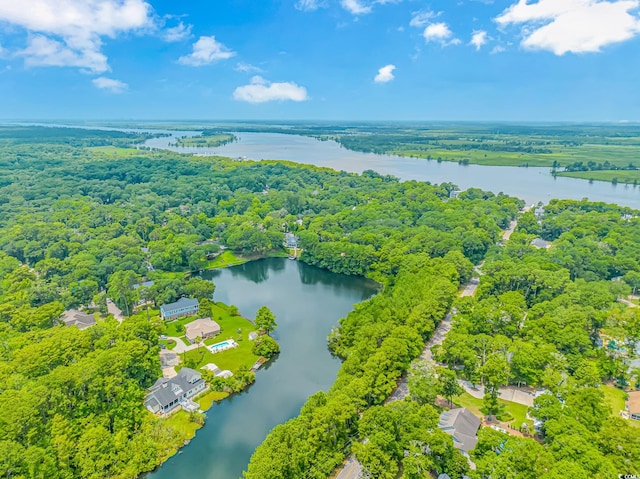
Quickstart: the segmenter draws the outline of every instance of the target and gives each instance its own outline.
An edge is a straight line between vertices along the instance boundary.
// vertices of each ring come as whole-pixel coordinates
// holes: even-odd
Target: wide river
[[[175,142],[175,138],[156,138],[146,142],[147,146],[187,153],[224,156],[257,160],[267,159],[286,160],[360,173],[365,170],[371,169],[383,174],[391,174],[403,180],[428,181],[432,183],[452,182],[463,189],[475,187],[496,193],[500,192],[521,198],[528,203],[547,202],[553,198],[587,199],[629,206],[640,209],[640,188],[620,184],[616,185],[604,182],[595,182],[591,184],[586,180],[558,177],[554,179],[549,168],[533,168],[468,165],[464,166],[457,163],[386,155],[369,154],[351,151],[332,141],[321,141],[308,137],[294,135],[263,133],[236,133],[239,141],[216,148],[182,148],[167,145]],[[175,136],[192,136],[195,132],[178,132]]]
[[[252,453],[273,427],[297,415],[307,397],[321,390],[327,390],[335,380],[341,362],[328,351],[326,338],[333,326],[352,309],[354,304],[363,301],[377,292],[377,284],[366,279],[335,274],[303,263],[282,258],[265,259],[226,269],[206,272],[202,275],[216,284],[215,299],[236,306],[244,316],[252,318],[260,306],[268,305],[277,317],[278,328],[275,333],[281,347],[281,354],[273,363],[258,371],[256,381],[247,391],[214,405],[208,412],[206,423],[189,445],[155,472],[148,475],[148,479],[238,479],[246,468]]]

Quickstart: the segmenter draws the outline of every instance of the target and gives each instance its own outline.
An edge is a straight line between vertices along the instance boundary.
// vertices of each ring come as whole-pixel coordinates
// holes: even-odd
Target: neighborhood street
[[[452,309],[440,323],[427,343],[420,357],[428,361],[433,362],[431,349],[434,345],[438,345],[442,344],[451,328],[451,319],[456,310]],[[336,477],[336,479],[362,479],[362,466],[353,455],[350,455],[342,469]],[[459,295],[461,297],[467,297],[474,296],[479,286],[482,262],[474,268],[475,274],[462,290]],[[409,395],[408,384],[408,375],[405,374],[396,388],[386,402],[387,404],[394,401],[402,400]],[[533,401],[533,397],[529,398],[525,393],[517,394],[512,391],[504,391],[505,397],[512,397],[509,400],[523,404]],[[507,242],[517,227],[517,220],[512,221],[508,230],[504,231],[502,237],[505,243]],[[472,389],[470,385],[463,385],[468,392]],[[474,390],[473,395],[477,397],[478,390]],[[526,207],[523,212],[529,211],[530,207]],[[513,398],[517,396],[517,400]]]

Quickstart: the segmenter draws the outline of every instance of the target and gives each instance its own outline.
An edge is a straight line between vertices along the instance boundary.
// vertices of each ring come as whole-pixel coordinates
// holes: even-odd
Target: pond
[[[370,280],[336,274],[285,258],[269,258],[222,270],[206,271],[201,276],[216,283],[215,300],[236,305],[244,316],[253,319],[259,307],[266,305],[275,313],[278,325],[275,335],[281,347],[281,353],[275,361],[257,372],[256,383],[246,391],[214,405],[207,413],[207,422],[191,442],[155,472],[148,475],[148,479],[238,479],[248,464],[251,455],[273,427],[297,415],[301,407],[309,396],[321,390],[326,390],[333,384],[341,362],[331,355],[327,347],[327,336],[338,320],[353,309],[353,305],[370,297],[377,292],[377,285]]]

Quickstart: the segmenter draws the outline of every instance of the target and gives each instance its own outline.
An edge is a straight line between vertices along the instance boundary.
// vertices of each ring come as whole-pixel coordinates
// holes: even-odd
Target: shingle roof
[[[150,392],[145,401],[145,405],[155,411],[163,408],[188,391],[194,388],[198,383],[203,381],[200,373],[192,369],[186,367],[181,369],[179,373],[174,377],[170,379],[161,378],[150,388]]]
[[[472,412],[465,408],[460,408],[443,412],[440,417],[439,427],[445,432],[452,435],[454,440],[454,446],[463,451],[467,452],[474,448],[477,442],[477,432],[480,426],[480,419],[475,416]]]
[[[149,287],[151,287],[156,283],[152,280],[138,284],[134,284],[133,287],[133,288],[137,290],[138,289],[141,287],[151,288]]]
[[[162,313],[166,315],[183,308],[187,308],[192,307],[194,308],[199,306],[199,302],[197,299],[187,298],[184,297],[175,302],[160,306]]]
[[[81,330],[86,329],[96,324],[95,316],[76,310],[68,310],[62,315],[61,319],[66,326],[77,326]]]
[[[199,336],[204,337],[213,333],[218,334],[221,330],[219,324],[209,318],[202,318],[194,321],[185,325],[185,336],[191,341],[195,340],[195,338]]]

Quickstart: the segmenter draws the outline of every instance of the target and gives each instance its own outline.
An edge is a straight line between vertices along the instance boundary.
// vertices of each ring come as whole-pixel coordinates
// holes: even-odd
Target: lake
[[[215,299],[238,307],[243,316],[253,319],[259,307],[266,305],[275,313],[278,327],[274,334],[281,347],[281,353],[275,361],[257,372],[256,382],[246,391],[216,404],[208,411],[206,424],[189,444],[156,471],[148,475],[148,479],[238,479],[247,466],[251,455],[273,427],[297,415],[301,407],[309,396],[321,390],[327,391],[334,381],[341,362],[328,351],[326,337],[339,319],[352,310],[354,304],[369,298],[377,292],[377,284],[367,279],[335,274],[303,263],[282,258],[269,258],[226,269],[203,272],[202,277],[211,280],[216,284]]]
[[[382,174],[391,174],[403,180],[428,181],[432,183],[452,182],[463,189],[475,187],[496,193],[500,192],[521,198],[528,203],[547,202],[553,198],[602,201],[640,209],[640,188],[627,185],[598,182],[591,184],[585,180],[559,177],[554,179],[549,168],[535,168],[462,165],[456,163],[388,155],[380,155],[350,151],[333,141],[321,141],[305,136],[265,133],[235,133],[239,141],[216,148],[188,148],[167,146],[175,141],[175,137],[192,136],[194,132],[173,132],[176,136],[169,138],[157,138],[147,141],[144,145],[185,153],[226,156],[234,158],[285,160],[359,173],[370,168]]]

